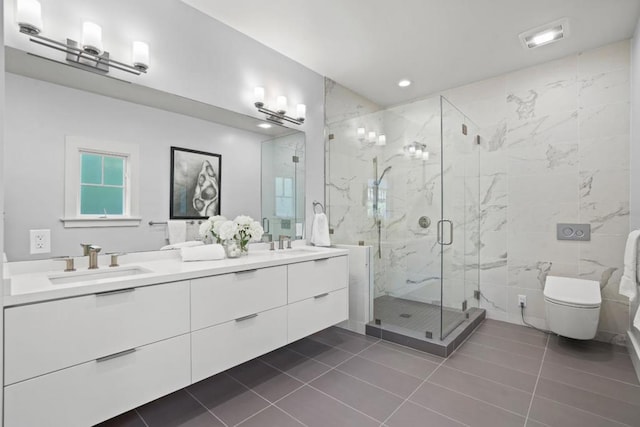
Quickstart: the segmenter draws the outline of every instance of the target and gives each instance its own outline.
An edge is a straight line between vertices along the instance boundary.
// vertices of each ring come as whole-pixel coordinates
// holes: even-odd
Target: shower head
[[[389,166],[386,168],[385,168],[377,182],[379,184],[380,184],[383,178],[387,171],[388,171],[393,167]]]

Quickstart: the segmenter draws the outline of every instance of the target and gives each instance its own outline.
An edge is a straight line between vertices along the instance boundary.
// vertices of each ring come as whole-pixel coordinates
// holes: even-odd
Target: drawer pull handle
[[[235,319],[236,322],[240,322],[254,318],[258,316],[258,314],[256,313],[253,314],[245,316]]]
[[[102,296],[107,296],[119,294],[132,292],[135,291],[135,288],[127,288],[125,289],[121,289],[112,291],[108,291],[95,293],[95,295],[99,297]]]
[[[131,349],[126,350],[96,359],[96,362],[101,363],[99,362],[103,362],[120,357],[136,352],[137,351],[136,347]]]
[[[329,295],[329,293],[324,293],[316,296],[314,296],[314,299],[319,299],[325,297]]]
[[[235,272],[235,274],[241,274],[257,272],[259,270],[257,269],[251,269],[247,270],[244,270]]]
[[[322,258],[314,260],[316,262],[322,262],[327,261],[331,258],[328,257],[326,258]]]

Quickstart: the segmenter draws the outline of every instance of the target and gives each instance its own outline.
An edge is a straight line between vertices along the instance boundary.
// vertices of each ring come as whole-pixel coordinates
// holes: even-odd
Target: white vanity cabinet
[[[211,269],[203,273],[191,272],[187,280],[168,283],[154,282],[139,286],[5,307],[5,370],[4,417],[5,427],[41,426],[56,427],[90,426],[110,418],[347,319],[348,315],[348,262],[346,253],[335,254],[316,260],[291,260],[259,264],[246,263],[220,274]]]

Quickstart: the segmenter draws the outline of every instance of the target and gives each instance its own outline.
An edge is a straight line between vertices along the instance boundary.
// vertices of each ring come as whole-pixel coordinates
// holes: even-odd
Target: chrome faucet
[[[98,253],[103,249],[99,246],[91,244],[80,244],[83,249],[83,253],[85,256],[89,255],[89,269],[98,269]]]
[[[290,236],[284,235],[279,235],[279,243],[278,248],[280,249],[284,249],[284,241],[286,240],[288,243],[287,247],[290,248],[291,248],[291,240]]]

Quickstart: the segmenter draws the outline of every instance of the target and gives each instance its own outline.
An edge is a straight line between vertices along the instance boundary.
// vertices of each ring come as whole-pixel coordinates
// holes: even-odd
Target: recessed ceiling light
[[[566,38],[569,34],[569,23],[567,17],[559,20],[527,31],[520,34],[519,37],[524,47],[530,49],[546,45]]]
[[[399,87],[407,87],[411,85],[413,83],[409,80],[407,79],[403,79],[399,81],[398,84]]]
[[[262,123],[258,124],[258,127],[265,129],[268,129],[272,127],[272,125],[267,123]]]

